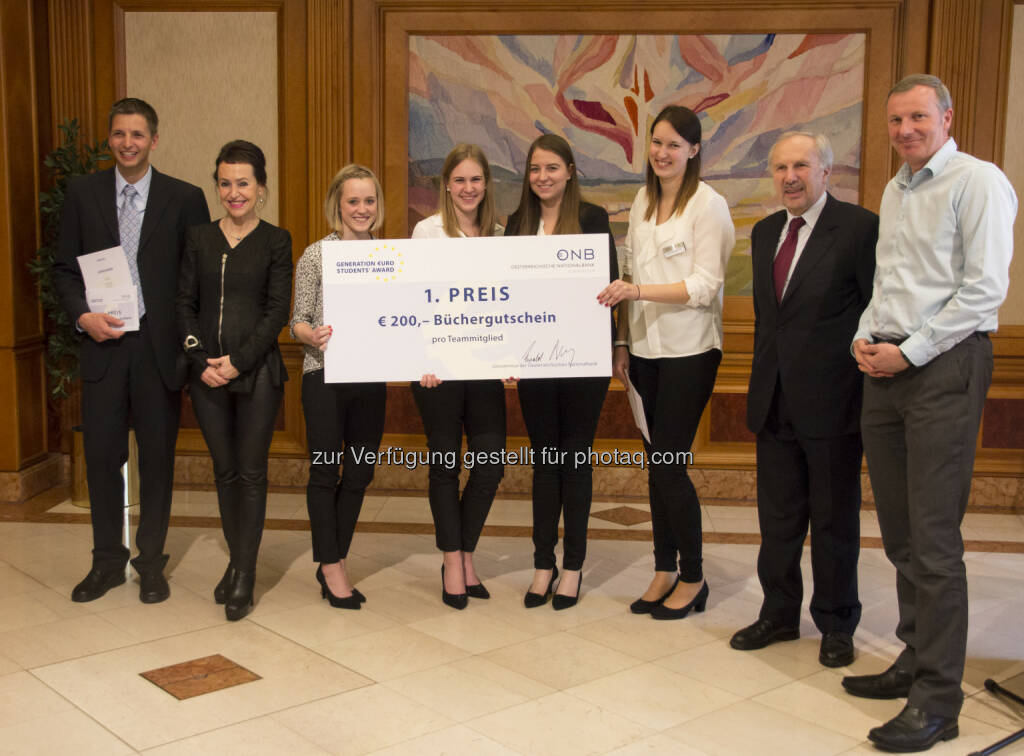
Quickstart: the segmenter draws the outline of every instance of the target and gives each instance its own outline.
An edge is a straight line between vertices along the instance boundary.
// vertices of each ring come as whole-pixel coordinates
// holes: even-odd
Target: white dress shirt
[[[630,353],[652,359],[688,356],[722,348],[722,323],[723,287],[727,263],[735,242],[735,231],[726,200],[705,183],[701,182],[681,214],[676,214],[660,225],[656,224],[656,214],[646,220],[647,199],[646,186],[640,189],[631,207],[627,236],[624,244],[619,247],[619,267],[621,275],[629,275],[638,286],[685,282],[689,297],[687,304],[666,304],[643,301],[628,302]]]
[[[801,216],[806,224],[797,231],[797,242],[795,252],[786,276],[783,292],[784,297],[794,270],[821,213],[827,198],[827,192],[823,191],[820,197]],[[790,223],[797,217],[787,210],[787,218],[778,242],[775,253],[776,258],[787,235]]]
[[[904,339],[900,349],[912,365],[924,365],[976,331],[995,331],[998,325],[997,310],[1006,297],[1013,246],[1013,226],[1018,200],[1007,178],[996,166],[959,151],[951,137],[916,174],[905,163],[884,190],[880,211],[880,224],[872,298],[861,319],[854,339]]]
[[[416,224],[411,236],[412,239],[428,239],[449,238],[444,229],[443,221],[440,212],[421,220]],[[501,225],[495,224],[492,236],[498,236],[502,235],[504,229]],[[458,231],[459,237],[463,238],[467,237],[460,227]]]

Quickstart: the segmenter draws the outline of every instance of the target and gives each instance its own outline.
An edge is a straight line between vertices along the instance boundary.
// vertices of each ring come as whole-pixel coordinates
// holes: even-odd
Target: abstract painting
[[[842,200],[857,201],[859,184],[866,34],[769,34],[753,35],[414,35],[409,37],[409,227],[434,211],[437,199],[437,176],[446,153],[463,140],[481,145],[491,162],[499,211],[503,216],[517,207],[527,148],[538,135],[553,131],[572,144],[585,198],[607,208],[617,237],[624,237],[630,204],[643,181],[649,125],[660,109],[669,104],[686,105],[701,116],[703,178],[729,201],[738,235],[726,282],[726,295],[750,294],[749,233],[753,223],[778,208],[768,171],[768,152],[777,135],[791,128],[824,133],[831,138],[836,158],[829,189]]]

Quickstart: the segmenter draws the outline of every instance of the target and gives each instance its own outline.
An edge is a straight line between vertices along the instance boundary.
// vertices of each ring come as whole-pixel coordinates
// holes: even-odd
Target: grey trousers
[[[992,346],[986,334],[975,333],[922,367],[913,366],[891,378],[866,378],[862,415],[862,435],[885,552],[897,570],[898,624],[895,635],[907,645],[895,663],[915,676],[907,702],[934,715],[957,717],[963,702],[961,684],[965,662],[968,618],[967,583],[960,526],[968,501],[981,414],[992,373]]]

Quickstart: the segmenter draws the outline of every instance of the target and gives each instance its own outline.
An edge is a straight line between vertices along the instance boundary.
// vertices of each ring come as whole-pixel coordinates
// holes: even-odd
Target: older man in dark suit
[[[162,571],[168,557],[163,552],[171,506],[174,454],[180,414],[180,390],[185,378],[185,365],[176,335],[174,299],[187,226],[209,222],[209,212],[201,189],[158,172],[150,166],[150,153],[158,143],[157,116],[151,105],[130,97],[116,102],[110,112],[108,141],[117,167],[79,178],[69,184],[61,221],[58,253],[52,274],[64,308],[85,336],[81,345],[82,409],[85,452],[94,541],[92,570],[72,591],[72,601],[92,601],[125,581],[124,568],[130,554],[120,539],[123,523],[123,482],[119,468],[127,460],[129,421],[134,425],[139,449],[140,515],[136,541],[139,553],[132,562],[140,577],[140,599],[147,604],[164,601],[170,590]],[[90,311],[77,257],[119,245],[123,248],[137,292],[140,322],[138,331],[120,331],[125,322],[107,313]]]
[[[748,394],[747,426],[757,435],[757,481],[759,522],[762,539],[757,572],[765,595],[758,621],[734,634],[731,647],[747,651],[798,637],[803,588],[800,566],[803,544],[810,521],[814,589],[809,611],[822,636],[819,659],[824,666],[839,667],[854,661],[853,634],[862,612],[857,589],[859,534],[861,440],[859,432],[862,380],[848,343],[870,298],[879,218],[861,207],[836,200],[826,190],[833,153],[826,137],[798,131],[781,135],[769,156],[775,187],[785,209],[757,222],[751,236],[755,322],[754,356]]]

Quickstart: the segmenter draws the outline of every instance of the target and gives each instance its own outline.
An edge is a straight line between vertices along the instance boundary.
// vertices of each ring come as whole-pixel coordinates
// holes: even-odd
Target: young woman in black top
[[[610,379],[599,377],[549,379],[523,379],[518,384],[519,399],[534,455],[533,476],[533,530],[535,578],[523,601],[527,609],[545,604],[558,574],[554,551],[558,538],[559,515],[564,516],[564,548],[562,577],[551,603],[556,610],[576,605],[579,596],[592,492],[592,467],[588,461],[577,465],[576,451],[588,458]],[[534,141],[528,150],[520,206],[509,219],[505,235],[535,235],[605,233],[609,236],[609,281],[618,279],[616,252],[606,210],[582,200],[572,149],[562,137],[547,133]],[[556,455],[541,455],[541,448],[557,449]]]

